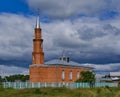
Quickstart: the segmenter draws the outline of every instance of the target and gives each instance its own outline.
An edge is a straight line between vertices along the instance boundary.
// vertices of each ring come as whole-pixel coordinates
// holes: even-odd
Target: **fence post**
[[[20,83],[20,86],[19,86],[21,90],[21,83],[20,81],[19,85]]]
[[[46,83],[45,81],[44,87],[46,88]]]

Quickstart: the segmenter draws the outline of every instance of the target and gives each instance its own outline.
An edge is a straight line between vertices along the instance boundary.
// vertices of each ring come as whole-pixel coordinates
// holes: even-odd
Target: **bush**
[[[34,91],[35,94],[41,94],[42,93],[39,88],[36,88]]]

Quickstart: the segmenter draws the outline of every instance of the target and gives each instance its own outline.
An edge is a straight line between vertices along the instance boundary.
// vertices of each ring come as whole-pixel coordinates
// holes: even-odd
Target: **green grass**
[[[33,89],[25,89],[17,90],[10,88],[2,88],[0,85],[0,97],[120,97],[120,87],[114,88],[107,87],[103,88],[105,87],[101,88],[91,88],[75,89],[59,88],[49,88]]]

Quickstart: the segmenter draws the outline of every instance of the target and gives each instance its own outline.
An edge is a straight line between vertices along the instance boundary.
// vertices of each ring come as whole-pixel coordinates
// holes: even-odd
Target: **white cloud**
[[[22,56],[26,53],[30,52],[32,47],[32,39],[31,39],[33,35],[33,28],[32,30],[33,26],[33,18],[31,17],[26,17],[22,15],[19,15],[7,13],[1,13],[0,16],[0,58],[3,59],[1,58],[5,59],[9,57],[10,58],[18,57]]]
[[[104,10],[106,10],[108,4],[107,3],[105,0],[59,0],[61,1],[53,0],[27,0],[29,6],[33,9],[38,9],[39,7],[40,12],[48,15],[51,17],[64,18],[68,17],[75,16],[82,14],[88,15],[88,14],[90,15],[97,14]]]
[[[21,74],[28,75],[29,73],[29,69],[21,67],[13,66],[0,65],[0,74],[3,78],[3,76],[7,76],[17,74]]]
[[[113,72],[111,71],[115,72],[113,71],[119,71],[120,65],[120,63],[110,63],[112,64],[108,64],[98,65],[94,65],[95,70],[101,72]]]
[[[44,49],[46,58],[55,56],[59,56],[62,54],[62,50],[70,51],[72,56],[74,57],[81,58],[91,58],[95,60],[97,58],[105,58],[110,56],[110,57],[118,55],[119,56],[120,54],[120,50],[119,52],[120,46],[120,26],[118,26],[118,22],[120,19],[118,18],[117,18],[113,20],[101,21],[97,18],[88,18],[84,17],[82,18],[78,18],[71,22],[70,20],[58,21],[56,21],[48,23],[41,23],[41,27],[43,32],[44,45]],[[22,15],[18,15],[6,13],[1,13],[0,16],[0,44],[0,59],[4,59],[5,60],[9,59],[26,60],[30,60],[31,56],[32,48],[32,42],[34,31],[35,17],[29,16],[31,17],[26,17]],[[113,59],[108,59],[111,60]]]
[[[49,48],[52,47],[55,52],[55,48],[60,49],[62,49],[61,48],[69,51],[69,50],[73,52],[74,55],[76,51],[78,53],[80,54],[76,57],[83,57],[81,53],[82,51],[84,55],[84,59],[86,57],[92,58],[91,57],[95,58],[104,57],[108,56],[108,57],[112,55],[119,55],[120,53],[119,51],[120,47],[120,29],[118,26],[114,25],[116,21],[115,19],[112,23],[107,21],[100,21],[99,19],[95,18],[86,18],[86,22],[84,17],[79,19],[75,19],[77,20],[71,22],[68,20],[64,21],[60,21],[54,22],[47,24],[42,24],[43,28],[43,33],[46,33],[49,37],[46,38],[44,35],[45,41],[50,42]],[[45,45],[47,49],[48,46],[49,45]],[[53,43],[50,43],[51,41]]]
[[[49,16],[47,17],[60,18],[66,18],[76,16],[82,15],[89,16],[98,16],[98,18],[101,14],[101,16],[108,13],[111,15],[113,15],[115,13],[120,13],[120,9],[119,4],[120,6],[120,0],[59,0],[61,1],[55,0],[26,0],[31,9],[35,9],[35,10],[39,8],[40,12],[44,14],[46,14]]]

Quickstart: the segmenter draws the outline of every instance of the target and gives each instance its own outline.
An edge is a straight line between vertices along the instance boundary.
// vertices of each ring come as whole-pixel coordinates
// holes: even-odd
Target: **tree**
[[[2,77],[0,75],[0,82],[2,82]]]
[[[23,82],[27,81],[28,79],[29,81],[29,75],[16,74],[15,75],[5,76],[3,79],[3,81],[6,81],[5,79],[6,77],[7,81],[8,81],[11,82],[13,82],[17,80],[19,81],[19,80]]]
[[[90,87],[94,87],[93,86],[95,82],[95,74],[92,73],[94,72],[86,71],[82,71],[80,75],[82,76],[75,82],[85,82],[90,83]]]

